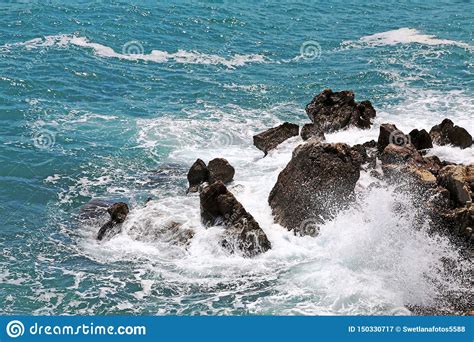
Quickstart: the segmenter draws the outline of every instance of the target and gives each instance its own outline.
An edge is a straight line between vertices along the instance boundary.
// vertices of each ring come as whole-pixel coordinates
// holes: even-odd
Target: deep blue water
[[[266,212],[256,203],[265,203],[265,193],[251,193],[261,180],[274,182],[272,175],[284,166],[288,150],[261,165],[255,162],[259,152],[251,146],[251,135],[280,121],[305,122],[304,105],[325,87],[354,90],[358,99],[370,99],[377,109],[381,121],[391,121],[403,128],[429,128],[447,115],[473,133],[474,99],[473,55],[474,47],[474,3],[470,1],[414,1],[403,3],[345,1],[273,3],[268,2],[204,1],[177,2],[131,1],[111,2],[4,1],[0,2],[0,214],[0,313],[183,314],[391,313],[409,303],[417,293],[404,292],[402,283],[381,296],[376,287],[365,293],[365,280],[354,278],[353,291],[342,292],[335,278],[309,289],[301,274],[310,273],[321,279],[323,272],[335,272],[335,267],[322,272],[317,258],[309,269],[305,269],[308,246],[295,246],[295,250],[249,262],[208,248],[205,235],[187,251],[168,247],[164,242],[123,236],[102,246],[93,240],[96,227],[85,227],[75,219],[80,207],[93,198],[126,201],[138,210],[149,196],[157,201],[157,212],[136,212],[138,219],[163,220],[180,217],[199,226],[197,198],[184,198],[185,172],[196,157],[226,156],[237,168],[237,181],[244,185],[243,200],[265,222]],[[473,161],[472,150],[438,149],[462,161]],[[372,133],[350,132],[344,138],[350,142],[371,137]],[[360,268],[345,267],[356,273],[380,271],[362,262]],[[286,232],[281,231],[270,236],[277,249]],[[393,278],[381,275],[380,286]],[[168,170],[156,177],[156,169]],[[334,285],[338,293],[326,290]]]

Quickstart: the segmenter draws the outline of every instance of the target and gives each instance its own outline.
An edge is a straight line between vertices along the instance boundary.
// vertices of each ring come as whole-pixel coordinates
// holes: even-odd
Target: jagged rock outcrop
[[[437,177],[439,184],[449,190],[452,200],[459,205],[465,205],[472,202],[471,194],[474,190],[474,164],[465,166],[463,165],[449,165],[440,170]]]
[[[305,141],[311,138],[316,139],[319,141],[324,141],[325,139],[324,131],[323,130],[319,124],[312,123],[308,123],[303,126],[300,134],[303,140]]]
[[[362,157],[363,163],[368,163],[368,167],[371,168],[375,168],[376,166],[377,150],[377,143],[375,140],[371,140],[366,142],[362,144],[357,144],[353,146],[352,145],[352,149],[358,151],[361,156]]]
[[[449,145],[457,146],[463,149],[472,146],[473,141],[471,136],[467,130],[459,126],[454,125],[454,123],[449,119],[444,119],[440,124],[432,127],[429,133],[432,139],[433,143],[440,145]]]
[[[204,186],[200,194],[201,218],[203,223],[209,226],[218,225],[222,225],[226,227],[221,242],[223,246],[231,251],[239,251],[245,256],[252,257],[271,249],[271,244],[266,235],[255,220],[252,215],[245,210],[241,203],[237,201],[233,194],[229,192],[222,181],[217,181],[212,184]]]
[[[122,202],[115,203],[106,210],[110,215],[110,220],[100,228],[97,237],[98,240],[102,240],[105,236],[109,238],[116,234],[120,232],[121,225],[125,220],[129,212],[129,209],[127,204]]]
[[[306,144],[298,146],[293,153],[292,159],[279,175],[276,183],[269,196],[269,203],[276,221],[288,229],[303,234],[307,234],[305,227],[308,221],[321,222],[325,219],[331,218],[339,209],[346,206],[352,197],[356,183],[360,175],[360,167],[364,159],[358,151],[345,144],[327,144],[309,140]]]
[[[290,138],[299,135],[299,126],[291,123],[286,122],[276,127],[271,128],[263,132],[258,134],[253,137],[253,142],[256,147],[262,151],[267,155],[269,151],[275,148],[280,144]]]
[[[376,117],[376,112],[370,101],[364,101],[357,103],[354,99],[355,97],[353,91],[346,91],[334,92],[330,89],[326,89],[318,95],[314,97],[312,101],[306,106],[306,113],[313,123],[319,124],[322,128],[324,132],[333,132],[351,126],[355,126],[361,128],[369,128],[372,123],[372,119]]]
[[[432,223],[431,227],[436,231],[446,233],[452,237],[459,236],[472,243],[474,239],[473,231],[474,223],[474,207],[472,203],[474,184],[474,165],[457,165],[441,161],[437,156],[423,157],[419,152],[410,142],[405,140],[394,125],[385,125],[381,130],[381,138],[379,135],[379,149],[386,142],[388,136],[392,136],[388,141],[406,142],[400,146],[390,142],[378,155],[382,163],[382,168],[385,176],[401,187],[405,187],[405,191],[409,191],[419,198],[420,207],[424,208]],[[399,139],[394,139],[395,134],[400,134]]]

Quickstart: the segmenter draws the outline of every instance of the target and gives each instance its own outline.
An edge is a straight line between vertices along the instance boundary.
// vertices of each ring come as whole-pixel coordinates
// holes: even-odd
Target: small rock
[[[431,137],[428,132],[424,129],[420,130],[416,129],[413,129],[409,134],[411,144],[415,146],[417,150],[422,150],[430,148],[434,147],[433,146]]]
[[[224,183],[228,183],[232,181],[235,173],[235,170],[226,159],[222,158],[215,158],[209,162],[207,168],[209,172],[209,183],[213,183],[220,180]]]
[[[410,143],[410,138],[406,136],[406,135],[393,124],[383,124],[380,126],[380,130],[377,145],[378,143],[378,148],[379,152],[385,151],[384,150],[387,145],[392,144],[399,146],[404,146]]]
[[[267,155],[268,151],[273,149],[286,140],[290,138],[299,134],[299,126],[291,123],[286,122],[281,125],[267,130],[254,136],[253,138],[253,142],[256,147],[262,151]]]
[[[432,139],[433,143],[440,145],[451,145],[460,147],[463,149],[472,146],[473,141],[471,135],[463,127],[455,126],[452,121],[448,119],[444,119],[440,124],[432,127],[429,133]]]
[[[313,123],[319,124],[322,128],[324,132],[332,132],[350,126],[355,126],[361,128],[369,128],[372,124],[371,120],[376,116],[376,112],[369,100],[359,103],[355,102],[353,91],[346,91],[334,92],[330,89],[326,89],[318,95],[314,97],[312,101],[306,106],[306,113]]]
[[[188,172],[187,177],[189,184],[188,192],[197,192],[199,185],[209,180],[209,171],[205,163],[201,159],[197,159]]]
[[[323,131],[321,127],[317,124],[312,123],[308,123],[303,126],[301,130],[301,136],[304,141],[308,140],[308,139],[312,138],[316,139],[320,141],[324,141],[325,140],[325,136]]]

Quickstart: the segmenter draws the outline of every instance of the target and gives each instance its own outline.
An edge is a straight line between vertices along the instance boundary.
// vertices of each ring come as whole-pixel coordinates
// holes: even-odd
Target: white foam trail
[[[357,41],[346,41],[341,44],[344,47],[353,47],[370,46],[368,47],[380,46],[404,44],[411,44],[415,43],[425,45],[435,46],[440,45],[451,45],[466,49],[470,51],[474,51],[474,47],[467,43],[446,39],[440,39],[433,35],[423,34],[419,30],[412,28],[399,28],[401,29],[392,30],[362,37]]]
[[[185,64],[222,65],[230,69],[243,66],[249,63],[264,63],[268,62],[267,58],[263,55],[259,54],[236,54],[229,58],[227,58],[212,54],[207,54],[196,51],[179,50],[175,53],[159,50],[152,50],[149,54],[141,53],[134,54],[120,53],[108,46],[92,42],[85,37],[70,35],[52,35],[41,38],[37,38],[24,42],[4,45],[0,48],[8,50],[16,46],[21,46],[30,49],[55,46],[60,47],[71,45],[92,49],[97,56],[108,58],[116,58],[120,59],[138,61],[138,60],[159,63],[165,63],[171,61],[176,63]]]

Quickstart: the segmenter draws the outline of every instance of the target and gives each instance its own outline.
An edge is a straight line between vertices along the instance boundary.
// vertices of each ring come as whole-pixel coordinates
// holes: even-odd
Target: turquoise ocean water
[[[320,238],[298,238],[272,222],[266,199],[279,173],[300,141],[292,139],[265,158],[252,145],[253,134],[284,121],[307,123],[303,107],[324,88],[355,90],[357,100],[370,99],[378,111],[374,128],[365,132],[354,129],[329,135],[327,140],[360,143],[377,137],[379,123],[392,122],[404,130],[430,127],[448,117],[474,134],[474,2],[466,1],[357,2],[336,0],[327,2],[147,1],[4,1],[0,2],[0,237],[0,314],[405,314],[407,304],[434,305],[440,290],[460,291],[456,282],[435,275],[443,257],[456,258],[457,251],[446,240],[410,229],[410,211],[403,215],[392,211],[396,194],[389,189],[362,191],[361,208],[346,211],[322,228]],[[187,169],[196,158],[225,157],[237,168],[232,191],[263,227],[274,247],[270,252],[251,260],[226,253],[218,244],[221,227],[206,229],[199,224],[199,199],[195,196],[185,196]],[[78,220],[79,209],[92,198],[127,201],[133,209],[123,234],[100,244],[93,238],[99,227]],[[176,246],[159,231],[168,220],[177,220],[197,232],[188,248]],[[431,153],[456,162],[474,162],[473,150],[435,146]],[[154,199],[146,208],[142,205],[149,196]]]

